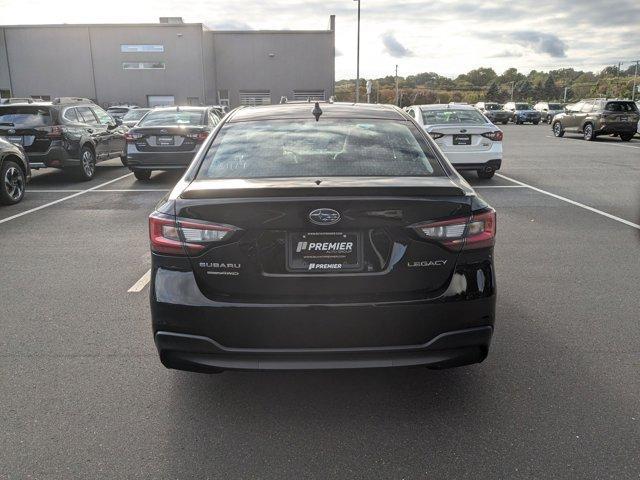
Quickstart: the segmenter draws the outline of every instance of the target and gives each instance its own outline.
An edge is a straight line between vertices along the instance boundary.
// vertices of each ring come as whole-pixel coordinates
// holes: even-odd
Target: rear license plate
[[[626,116],[620,116],[619,119],[619,121],[623,122],[627,122],[628,121],[628,117]]]
[[[471,145],[471,135],[465,134],[467,135],[453,135],[453,145]]]
[[[359,233],[335,232],[310,232],[306,233],[301,232],[288,234],[287,251],[287,270],[298,272],[303,271],[313,273],[351,271],[357,271],[362,269],[361,239]]]
[[[165,146],[170,145],[174,145],[174,137],[172,136],[159,136],[158,135],[157,140],[158,145]]]
[[[23,143],[23,137],[21,136],[10,136],[6,139],[10,142],[15,144],[22,145]]]

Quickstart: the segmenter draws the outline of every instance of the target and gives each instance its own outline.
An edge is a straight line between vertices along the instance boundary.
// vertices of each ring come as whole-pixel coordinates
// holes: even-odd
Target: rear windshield
[[[515,104],[515,109],[518,110],[531,110],[531,107],[527,104],[522,103],[519,103]]]
[[[608,102],[605,107],[605,110],[609,111],[620,112],[637,112],[637,108],[635,103],[630,101],[628,102],[616,101],[618,102]]]
[[[0,108],[0,126],[6,126],[24,128],[33,128],[53,125],[50,109],[45,107],[25,106],[4,106]]]
[[[204,119],[205,119],[203,110],[192,111],[186,110],[162,110],[158,111],[152,111],[139,122],[138,126],[155,126],[186,125],[193,125],[193,126],[205,124]]]
[[[445,108],[440,110],[432,109],[427,110],[425,109],[422,110],[423,123],[427,125],[440,124],[486,124],[487,120],[481,113],[474,109],[453,109]]]
[[[124,121],[137,120],[141,119],[149,110],[143,109],[133,109],[135,110],[130,110],[123,118]]]
[[[125,113],[129,111],[129,109],[127,108],[111,107],[107,109],[107,112],[112,113]]]
[[[197,177],[205,179],[305,177],[324,176],[443,176],[444,172],[425,140],[411,123],[386,120],[366,120],[322,119],[318,122],[312,120],[283,120],[230,123],[222,128],[204,158]]]
[[[552,103],[548,104],[548,109],[551,110],[562,110],[563,108],[561,104],[555,103]]]
[[[494,111],[495,110],[499,110],[501,109],[501,105],[497,104],[485,104],[485,109]]]

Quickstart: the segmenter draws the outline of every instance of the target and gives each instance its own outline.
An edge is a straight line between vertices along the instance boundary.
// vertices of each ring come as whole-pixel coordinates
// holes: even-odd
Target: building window
[[[271,104],[271,100],[270,91],[244,91],[239,91],[240,101],[240,105],[250,106],[261,105],[266,105]]]
[[[124,44],[120,46],[121,53],[160,53],[164,52],[164,45],[148,45],[128,44]]]
[[[218,103],[219,105],[228,106],[230,105],[229,96],[229,91],[225,89],[226,90],[218,90]]]
[[[324,90],[294,90],[293,100],[300,101],[304,101],[308,99],[315,101],[321,101],[325,100],[325,94]]]
[[[151,70],[158,69],[165,70],[165,62],[123,62],[122,66],[124,70]]]

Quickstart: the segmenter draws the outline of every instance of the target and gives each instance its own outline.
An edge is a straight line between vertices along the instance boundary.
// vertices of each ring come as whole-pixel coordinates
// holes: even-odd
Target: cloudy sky
[[[481,66],[492,67],[499,73],[512,65],[525,72],[532,69],[545,70],[563,67],[596,70],[608,65],[640,58],[640,0],[528,0],[506,1],[439,0],[429,1],[407,0],[362,0],[361,47],[361,74],[364,78],[391,75],[397,63],[401,75],[430,71],[453,76]],[[355,78],[356,2],[352,0],[305,1],[301,0],[106,0],[98,4],[80,0],[0,0],[0,24],[156,22],[159,16],[182,16],[186,22],[201,22],[212,28],[239,29],[327,29],[329,14],[336,14],[336,79]]]

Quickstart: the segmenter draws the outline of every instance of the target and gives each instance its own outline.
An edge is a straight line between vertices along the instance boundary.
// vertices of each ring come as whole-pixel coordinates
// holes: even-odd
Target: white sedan
[[[447,104],[415,105],[405,109],[426,131],[434,140],[451,163],[458,170],[475,170],[480,178],[490,179],[501,166],[503,150],[502,146],[503,132],[474,107],[467,104]]]

